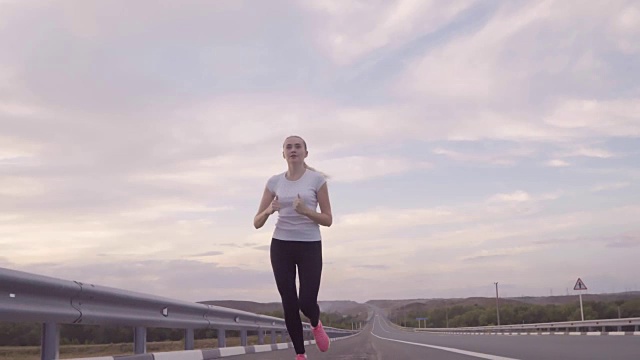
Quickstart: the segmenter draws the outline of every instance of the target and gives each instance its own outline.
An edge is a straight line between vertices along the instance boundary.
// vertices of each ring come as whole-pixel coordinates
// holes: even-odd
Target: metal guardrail
[[[247,346],[248,331],[257,332],[259,344],[264,344],[265,331],[270,331],[272,344],[276,343],[277,333],[284,340],[287,332],[284,319],[216,306],[182,301],[125,290],[74,281],[65,280],[13,270],[0,267],[0,322],[42,322],[41,360],[57,359],[59,352],[60,324],[109,325],[130,326],[134,327],[134,354],[146,353],[146,331],[148,327],[161,328],[185,329],[185,350],[194,350],[194,329],[216,329],[218,336],[218,347],[226,347],[225,330],[240,330],[241,346]],[[325,327],[329,336],[338,337],[353,334],[354,331]],[[303,322],[303,327],[306,336],[311,336],[311,325]]]
[[[578,321],[556,322],[525,324],[519,324],[495,326],[464,327],[444,328],[413,328],[401,327],[395,324],[394,325],[405,330],[416,331],[441,332],[476,333],[480,332],[487,333],[495,332],[502,333],[518,331],[530,332],[534,331],[538,332],[543,331],[551,332],[553,330],[562,330],[567,333],[571,329],[581,330],[586,328],[588,332],[592,329],[600,329],[601,332],[606,332],[606,328],[616,328],[619,332],[624,328],[628,328],[632,331],[640,331],[640,318],[623,318],[621,319],[606,319]]]

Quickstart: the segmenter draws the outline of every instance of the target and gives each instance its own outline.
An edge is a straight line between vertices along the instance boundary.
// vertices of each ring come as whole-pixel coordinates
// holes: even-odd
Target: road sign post
[[[582,291],[587,290],[587,288],[583,281],[579,278],[574,286],[574,290],[578,291]],[[580,304],[581,318],[583,322],[584,320],[583,304],[582,299],[582,292],[580,292],[579,295]]]
[[[579,293],[580,308],[581,314],[581,320],[584,321],[583,303],[582,300],[582,293]]]
[[[424,322],[424,326],[426,329],[427,325],[426,327],[426,322],[428,319],[428,317],[423,317],[419,318],[416,318],[416,319],[418,322],[418,328],[422,328],[421,323],[423,320]]]

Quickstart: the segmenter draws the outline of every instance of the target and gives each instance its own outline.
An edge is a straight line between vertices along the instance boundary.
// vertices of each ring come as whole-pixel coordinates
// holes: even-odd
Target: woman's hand
[[[303,200],[302,199],[299,194],[298,194],[296,198],[294,199],[293,206],[294,210],[300,214],[305,215],[309,214],[309,208],[305,205]]]
[[[281,206],[278,201],[278,196],[276,195],[275,197],[269,205],[267,209],[265,210],[270,214],[272,214],[281,209]]]

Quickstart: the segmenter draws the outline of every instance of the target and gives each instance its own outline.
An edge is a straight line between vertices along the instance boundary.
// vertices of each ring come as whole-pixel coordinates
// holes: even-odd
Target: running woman
[[[288,165],[287,171],[274,175],[268,179],[257,214],[254,218],[254,227],[259,230],[271,215],[278,211],[278,217],[272,237],[270,249],[270,258],[277,288],[281,297],[286,326],[296,353],[296,360],[307,359],[305,352],[302,322],[300,315],[300,310],[309,320],[318,349],[323,352],[329,350],[330,342],[320,320],[320,311],[317,299],[320,286],[323,261],[322,256],[322,239],[319,226],[332,226],[332,216],[326,176],[306,164],[308,154],[306,142],[300,136],[289,136],[284,141],[282,154]],[[299,297],[296,287],[296,269],[298,272],[300,287]],[[315,211],[319,205],[320,212]]]

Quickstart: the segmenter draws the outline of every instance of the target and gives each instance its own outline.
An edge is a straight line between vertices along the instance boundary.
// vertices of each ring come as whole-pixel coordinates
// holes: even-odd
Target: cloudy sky
[[[335,223],[323,229],[325,265],[320,300],[494,296],[496,280],[502,296],[575,294],[573,284],[581,276],[591,293],[640,290],[636,267],[640,250],[640,22],[640,4],[636,1],[364,1],[338,0],[316,1],[0,1],[0,267],[195,301],[214,299],[279,301],[269,262],[268,247],[276,218],[257,231],[251,224],[268,177],[286,169],[280,148],[286,135],[299,134],[309,143],[309,164],[327,173]]]

